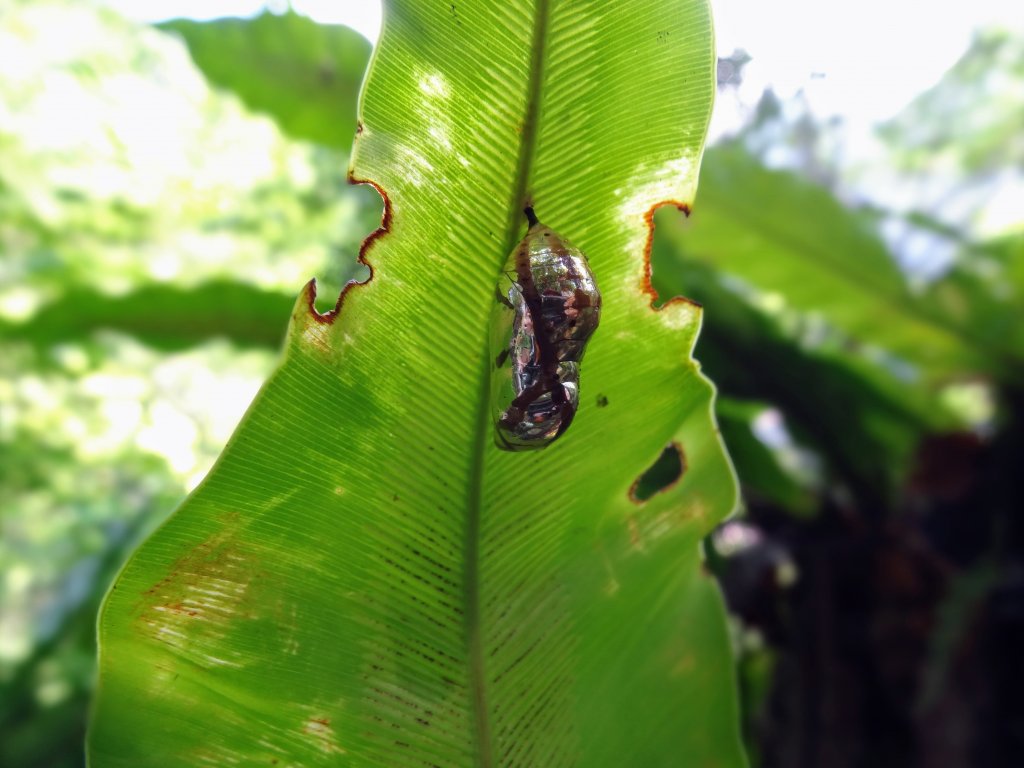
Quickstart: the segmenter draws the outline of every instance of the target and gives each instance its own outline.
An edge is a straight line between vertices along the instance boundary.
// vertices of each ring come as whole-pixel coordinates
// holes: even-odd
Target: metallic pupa
[[[491,404],[497,445],[504,450],[516,451],[543,448],[563,434],[570,425],[579,403],[579,367],[588,340],[598,325],[602,299],[584,253],[537,219],[531,207],[524,209],[530,226],[526,235],[510,255],[497,283],[491,326],[492,377]]]

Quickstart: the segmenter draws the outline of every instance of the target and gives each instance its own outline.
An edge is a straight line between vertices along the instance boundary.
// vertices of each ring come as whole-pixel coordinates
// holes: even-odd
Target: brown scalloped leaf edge
[[[666,206],[672,206],[683,212],[688,218],[692,212],[690,204],[674,200],[663,200],[651,206],[644,215],[644,219],[648,227],[648,234],[644,251],[644,273],[641,280],[641,288],[651,299],[650,304],[652,311],[661,311],[675,304],[686,304],[700,308],[701,306],[698,302],[683,296],[675,296],[670,298],[660,306],[656,306],[659,296],[651,281],[652,271],[651,263],[653,242],[655,231],[654,216],[657,209]]]
[[[381,224],[363,240],[360,247],[357,261],[369,270],[369,276],[364,280],[350,280],[340,291],[334,308],[324,313],[318,312],[315,307],[315,299],[317,294],[315,277],[305,287],[306,298],[311,317],[317,322],[332,325],[339,315],[349,291],[354,288],[368,284],[374,278],[374,269],[366,257],[372,245],[380,238],[390,231],[392,216],[392,208],[390,198],[383,188],[374,181],[356,178],[350,170],[347,176],[348,183],[354,185],[368,185],[377,191],[383,202]]]

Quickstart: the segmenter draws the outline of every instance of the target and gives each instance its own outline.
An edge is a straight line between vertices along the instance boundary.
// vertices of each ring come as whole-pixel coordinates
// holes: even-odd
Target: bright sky
[[[837,114],[862,115],[875,121],[889,117],[918,93],[934,84],[967,48],[975,29],[995,22],[1024,24],[1024,8],[1014,0],[977,0],[923,4],[917,0],[751,0],[713,0],[719,55],[727,55],[737,48],[744,48],[753,58],[743,74],[757,94],[769,83],[784,98],[803,88],[814,111],[822,115]]]
[[[257,14],[266,8],[276,11],[283,10],[289,4],[285,1],[266,0],[100,0],[101,4],[115,8],[128,17],[146,21],[156,21],[179,17],[186,17],[203,20],[226,16],[249,16]],[[379,0],[291,0],[291,6],[295,11],[309,16],[321,23],[341,23],[357,30],[373,42],[378,38],[381,21],[381,6]]]

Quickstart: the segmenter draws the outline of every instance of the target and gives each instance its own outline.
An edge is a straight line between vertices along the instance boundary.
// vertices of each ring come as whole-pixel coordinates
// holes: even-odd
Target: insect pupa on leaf
[[[529,230],[510,255],[498,279],[491,325],[492,376],[491,403],[497,446],[512,451],[544,448],[564,433],[571,424],[579,403],[580,365],[587,342],[599,324],[602,299],[584,253],[537,219],[531,207],[525,208]]]

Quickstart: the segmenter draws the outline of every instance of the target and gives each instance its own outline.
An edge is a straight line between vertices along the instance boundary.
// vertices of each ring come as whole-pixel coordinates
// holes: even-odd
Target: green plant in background
[[[1024,344],[1018,318],[1023,294],[1020,215],[993,231],[999,198],[988,198],[1021,172],[1015,144],[1003,145],[1009,114],[1021,113],[1020,66],[1021,41],[1005,31],[983,34],[945,78],[885,129],[895,167],[909,169],[887,181],[895,189],[912,182],[927,190],[909,211],[839,202],[857,198],[846,178],[829,189],[805,177],[841,179],[820,151],[828,132],[801,118],[791,125],[768,106],[743,133],[707,152],[697,206],[690,220],[660,216],[654,258],[655,286],[664,294],[684,293],[706,306],[706,320],[696,354],[721,391],[717,412],[746,497],[745,522],[728,523],[709,540],[709,561],[722,583],[737,621],[747,743],[755,763],[808,766],[872,764],[1007,765],[1020,761],[1020,694],[1006,683],[1018,659],[1024,530],[1015,511],[1023,504],[1014,469],[1024,448]],[[783,146],[812,161],[803,173],[768,169],[756,153]],[[964,110],[985,129],[973,131],[941,114]]]
[[[984,194],[1020,164],[1010,129],[1020,106],[1020,38],[997,31],[982,37],[945,79],[884,129],[895,167],[924,188],[949,189],[909,212],[850,204],[849,177],[822,160],[832,129],[800,116],[794,125],[768,94],[744,133],[706,153],[694,215],[658,212],[652,278],[661,298],[685,294],[706,307],[695,357],[718,387],[717,418],[742,485],[746,514],[706,538],[707,563],[725,587],[737,647],[746,746],[753,762],[830,768],[856,762],[964,765],[1013,755],[1015,693],[1006,666],[1016,656],[1013,567],[1022,549],[1014,468],[1022,431],[1019,230],[993,231]],[[368,46],[343,28],[322,27],[290,14],[243,21],[171,22],[209,78],[308,143],[286,141],[266,119],[247,116],[228,95],[208,92],[170,37],[80,4],[10,3],[0,13],[0,47],[27,63],[0,76],[0,341],[0,564],[0,764],[79,766],[93,652],[92,616],[115,567],[218,453],[234,419],[218,391],[243,403],[272,367],[298,282],[317,272],[337,286],[359,272],[352,253],[380,216],[373,190],[345,185],[346,154]],[[467,326],[483,323],[490,297],[463,300],[463,291],[493,291],[494,273],[526,224],[497,192],[480,210],[506,208],[509,218],[460,256],[436,231],[451,236],[445,185],[412,186],[412,163],[395,187],[429,211],[430,249],[404,256],[411,218],[369,250],[375,281],[349,294],[343,315],[360,315],[376,339],[394,319],[357,307],[377,303],[378,277],[408,271],[429,298],[392,309],[421,328],[443,327],[431,308],[455,306]],[[393,354],[368,378],[374,405],[331,421],[333,380],[293,336],[290,356],[260,402],[278,403],[289,370],[317,371],[319,386],[281,412],[308,417],[283,443],[364,423],[362,448],[374,456],[400,442],[411,456],[460,451],[452,423],[435,444],[424,427],[379,443],[368,439],[396,403],[425,425],[431,416],[410,393],[411,367],[435,365],[414,391],[459,387],[447,325],[415,359]],[[603,469],[617,446],[594,436],[622,401],[606,388],[626,340],[606,316],[583,366],[583,405],[569,435],[532,462],[573,462],[570,472],[530,480],[557,507],[592,459]],[[675,616],[713,661],[682,677],[697,692],[673,713],[685,721],[698,709],[721,731],[682,733],[736,758],[720,620],[688,620],[713,593],[699,580]],[[608,193],[597,173],[538,212],[589,254],[603,291],[607,268],[635,280],[634,251],[605,252],[617,199],[575,211],[576,197]],[[523,561],[538,579],[556,559],[572,570],[570,598],[586,587],[592,554],[563,558],[590,534],[616,536],[614,509],[556,537],[551,532],[566,516],[532,518],[491,534],[509,545],[480,552],[498,561],[534,536],[562,543]],[[247,528],[226,517],[169,526],[195,538],[177,539],[183,572],[202,575],[236,563],[238,576],[264,553]],[[675,506],[661,490],[686,469],[676,493],[685,503],[696,457],[648,443],[630,461],[638,525]],[[354,546],[341,517],[314,546],[309,522],[281,532],[317,553],[298,565],[334,581],[381,550],[335,564],[330,558]],[[353,629],[365,638],[437,591],[408,576],[410,602],[309,599],[324,623],[358,603],[384,620]],[[251,416],[211,481],[183,509],[188,516],[245,467],[243,434],[283,429],[284,416]],[[273,647],[299,616],[264,614],[265,576],[255,575],[242,599],[252,605],[250,654]],[[148,154],[139,138],[161,136],[151,118],[135,133],[119,121],[153,103],[182,104],[182,138]],[[78,86],[75,133],[46,115],[45,87],[55,71]],[[655,400],[631,410],[659,442],[672,419],[664,405],[685,394],[666,376]],[[458,2],[441,28],[405,23],[399,39],[436,48],[468,22]],[[353,447],[312,437],[297,448],[317,457],[293,468],[302,485]],[[308,711],[294,748],[339,744],[339,719]],[[379,647],[394,660],[369,674],[413,681],[423,648]],[[419,703],[383,685],[362,711],[397,717]],[[692,329],[643,341],[656,347],[669,337],[675,352],[647,356],[682,373]],[[759,155],[782,145],[804,160],[800,173],[767,169]],[[324,660],[299,682],[347,662],[339,620]],[[683,591],[695,562],[696,525],[672,544],[691,553],[675,575]],[[631,731],[641,713],[603,690],[597,697]],[[320,498],[302,513],[318,524],[353,499]],[[362,482],[332,485],[350,494],[399,475],[390,465]],[[506,473],[498,512],[508,515],[522,476]],[[911,251],[948,261],[925,274],[906,264]],[[44,44],[65,22],[75,25],[77,46]],[[167,621],[187,626],[189,604],[166,599]],[[367,120],[362,164],[384,162],[365,153],[385,140]],[[460,283],[429,256],[473,264]],[[110,127],[90,131],[90,102],[106,105]],[[669,31],[654,41],[676,55],[691,42]],[[402,516],[411,499],[392,492],[380,509]],[[929,116],[968,113],[980,128],[962,135],[958,121]],[[449,498],[459,466],[451,464],[434,496]],[[275,719],[293,683],[275,667],[282,697],[269,709]],[[406,540],[425,535],[410,513],[397,531]],[[378,720],[358,744],[385,750]],[[529,50],[530,24],[510,22],[517,45]],[[359,535],[394,529],[373,517],[360,520]],[[238,669],[228,663],[190,679],[218,680]],[[315,334],[345,333],[345,320],[309,326]],[[612,626],[588,641],[614,643],[629,633]],[[975,199],[958,221],[943,204]],[[603,479],[575,502],[599,497],[613,481]],[[659,126],[678,131],[672,110],[658,110]],[[176,731],[202,717],[199,711],[165,724]],[[467,341],[459,358],[469,370],[477,348]],[[394,564],[406,568],[432,552],[421,549]],[[656,675],[663,658],[646,655],[644,673]],[[446,416],[465,420],[471,408],[447,408]],[[619,282],[615,306],[636,290]],[[658,757],[674,766],[685,759],[671,750]],[[582,129],[588,152],[604,144]],[[233,561],[232,541],[252,546]],[[642,323],[660,317],[637,304]],[[630,92],[633,72],[613,82]],[[421,636],[442,631],[423,618]],[[135,82],[127,102],[116,85]],[[94,136],[118,137],[98,151]],[[487,173],[465,176],[486,189]],[[224,540],[202,539],[220,524]],[[434,527],[439,543],[454,529]],[[218,702],[226,688],[201,693]]]
[[[413,765],[674,765],[681,759],[742,765],[730,649],[718,589],[700,572],[699,541],[735,504],[735,484],[711,417],[712,390],[688,356],[700,321],[697,307],[682,301],[654,310],[645,259],[650,210],[662,203],[691,204],[713,95],[714,64],[708,7],[699,1],[585,9],[565,4],[393,4],[364,90],[351,173],[386,194],[384,229],[364,250],[374,274],[367,284],[347,289],[337,309],[323,316],[313,311],[313,284],[294,306],[284,361],[257,398],[214,470],[177,513],[132,557],[108,596],[100,621],[100,680],[88,749],[94,766],[259,763]],[[526,202],[587,252],[604,296],[602,325],[590,346],[582,377],[583,403],[568,434],[543,452],[510,453],[495,446],[488,394],[493,360],[487,343],[498,275],[525,228],[521,210]],[[685,460],[674,482],[641,500],[630,489],[671,442]]]
[[[237,418],[219,403],[250,398],[273,364],[293,297],[281,293],[317,269],[335,286],[354,274],[354,250],[378,219],[372,190],[358,190],[345,183],[346,153],[289,140],[265,117],[252,117],[232,96],[210,91],[179,41],[88,5],[60,2],[11,2],[0,8],[0,148],[0,588],[0,765],[81,766],[86,710],[95,679],[95,619],[101,596],[130,550],[179,500],[220,451]],[[292,47],[311,72],[309,38],[334,35],[307,21]],[[359,82],[365,58],[351,75]],[[355,90],[342,99],[355,106]]]

